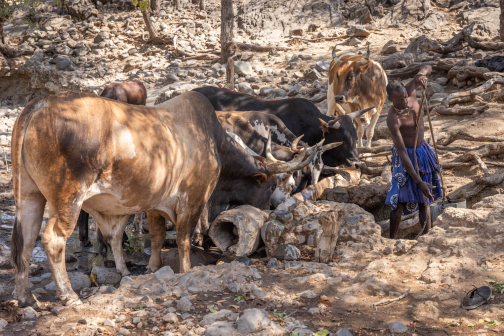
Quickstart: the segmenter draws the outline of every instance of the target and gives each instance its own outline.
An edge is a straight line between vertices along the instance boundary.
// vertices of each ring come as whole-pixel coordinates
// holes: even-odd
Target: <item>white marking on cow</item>
[[[132,135],[128,127],[124,125],[122,125],[118,122],[114,121],[112,128],[112,137],[115,149],[116,161],[124,159],[133,159],[136,155],[135,150],[135,146]]]
[[[282,146],[287,146],[291,145],[290,140],[289,142],[285,134],[279,131],[277,125],[273,125],[269,127],[271,128],[271,132],[276,135],[278,140]]]
[[[262,121],[258,120],[254,120],[252,124],[253,128],[262,136],[266,138],[268,138],[270,130],[270,129],[269,125],[265,125]]]
[[[290,197],[290,192],[294,189],[295,185],[295,181],[292,173],[281,173],[276,175],[277,179],[277,186],[272,195],[270,201],[272,206],[276,208],[279,204],[283,203],[286,199]]]

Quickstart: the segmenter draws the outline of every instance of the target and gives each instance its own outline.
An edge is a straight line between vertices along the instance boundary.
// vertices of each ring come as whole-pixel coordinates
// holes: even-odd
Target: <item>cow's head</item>
[[[359,155],[356,147],[357,137],[357,133],[354,125],[352,121],[376,106],[374,106],[366,109],[354,112],[326,121],[320,119],[322,131],[326,140],[325,143],[331,143],[342,142],[342,144],[336,148],[328,150],[323,154],[322,159],[325,165],[335,167],[342,164],[350,166],[355,162],[359,162]]]
[[[266,158],[248,155],[241,147],[239,155],[234,154],[233,157],[228,160],[221,158],[223,162],[223,167],[216,186],[210,200],[209,215],[209,219],[211,223],[221,212],[246,204],[251,205],[262,210],[269,210],[271,197],[277,185],[278,174],[286,173],[290,173],[305,167],[312,161],[318,149],[315,147],[310,149],[305,148],[305,150],[292,160],[288,162],[273,162]]]
[[[334,48],[332,54],[334,62],[329,71],[329,76],[330,80],[329,84],[334,94],[335,103],[352,103],[359,98],[359,90],[366,89],[362,87],[361,75],[367,71],[370,57],[370,50],[368,44],[368,50],[366,56],[362,57],[363,56],[354,55],[346,56],[340,59],[336,54]]]

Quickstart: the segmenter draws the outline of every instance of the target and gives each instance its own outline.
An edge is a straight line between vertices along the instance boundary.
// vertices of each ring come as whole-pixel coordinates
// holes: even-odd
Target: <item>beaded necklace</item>
[[[402,109],[397,109],[394,105],[393,107],[394,109],[397,114],[401,115],[408,116],[410,111],[410,107],[408,105],[406,108]]]

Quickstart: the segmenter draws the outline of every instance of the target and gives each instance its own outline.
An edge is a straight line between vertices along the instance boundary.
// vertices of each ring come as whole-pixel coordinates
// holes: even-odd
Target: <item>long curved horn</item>
[[[332,53],[332,57],[334,61],[338,64],[342,62],[341,61],[340,59],[336,54],[336,49],[337,45],[336,44],[333,48]]]
[[[266,162],[264,163],[266,171],[269,175],[275,174],[286,173],[301,169],[305,167],[310,164],[313,159],[314,158],[318,148],[315,146],[309,149],[305,146],[304,150],[295,158],[289,162],[281,163],[274,163]],[[304,160],[308,155],[308,159]]]
[[[375,106],[371,106],[373,107],[369,107],[369,108],[357,111],[347,114],[351,119],[352,121],[359,117],[368,111],[375,108]]]
[[[291,150],[297,150],[297,146],[300,139],[304,137],[304,134],[300,136],[296,138],[295,138],[291,145]]]
[[[266,146],[266,158],[270,160],[271,161],[275,162],[277,161],[274,157],[271,152],[271,133],[269,133],[268,140]]]
[[[323,152],[324,152],[331,149],[335,148],[341,145],[344,142],[334,142],[336,143],[331,143],[326,145],[322,147],[321,147],[320,151]]]

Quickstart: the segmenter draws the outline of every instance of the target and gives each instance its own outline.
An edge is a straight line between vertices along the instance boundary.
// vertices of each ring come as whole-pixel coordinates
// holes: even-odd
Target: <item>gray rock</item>
[[[310,308],[309,310],[308,308],[308,313],[312,315],[315,315],[320,313],[320,309],[318,308]]]
[[[115,320],[118,322],[122,322],[126,320],[127,318],[127,316],[125,315],[121,315]]]
[[[241,76],[244,76],[251,75],[253,71],[252,67],[250,64],[250,63],[242,61],[236,61],[234,64],[235,73],[236,73]]]
[[[213,313],[212,313],[205,315],[200,323],[199,322],[200,326],[204,327],[208,325],[212,324],[221,319],[225,318],[233,313],[229,310],[225,309]]]
[[[104,294],[113,294],[115,292],[115,288],[111,286],[101,286],[98,291],[99,293]]]
[[[347,31],[347,35],[351,37],[366,37],[370,35],[370,32],[362,25],[352,25]]]
[[[134,281],[128,276],[126,276],[122,278],[120,282],[120,285],[133,285],[134,283]]]
[[[352,334],[349,329],[345,328],[343,328],[339,329],[336,333],[335,336],[352,336]]]
[[[330,62],[322,61],[318,61],[320,62],[316,62],[315,67],[316,70],[320,72],[329,72]]]
[[[141,321],[139,317],[134,317],[132,322],[133,324],[137,324]]]
[[[172,279],[175,275],[174,271],[172,270],[170,266],[165,266],[163,267],[154,273],[155,278],[160,281],[166,282]]]
[[[254,309],[249,309],[245,310],[243,315],[238,319],[237,324],[237,329],[239,333],[244,334],[248,334],[260,331],[261,327],[261,323],[265,317],[264,313],[260,310],[256,308],[252,308]]]
[[[292,261],[296,260],[300,258],[300,252],[298,248],[292,245],[288,244],[280,244],[275,250],[272,255],[273,258],[276,258],[280,260]]]
[[[355,46],[359,44],[360,44],[361,41],[356,37],[353,37],[349,40],[348,45],[351,46]]]
[[[122,277],[121,273],[114,268],[96,267],[94,267],[91,272],[92,272],[95,277],[98,284],[111,284],[115,285],[120,283]]]
[[[265,291],[259,288],[256,284],[252,283],[251,287],[251,291],[253,295],[260,299],[265,299],[267,296],[268,298],[268,293]]]
[[[307,290],[298,294],[298,296],[302,298],[306,298],[310,299],[315,298],[317,297],[316,293],[312,290]]]
[[[273,82],[274,80],[275,79],[271,76],[266,76],[263,78],[263,82],[270,83],[268,82]]]
[[[232,282],[228,284],[228,288],[231,292],[236,293],[238,293],[240,289],[240,285],[236,282]]]
[[[166,80],[167,78],[167,83],[170,84],[174,83],[180,80],[179,79],[175,74],[170,73],[170,74],[167,75]]]
[[[287,94],[290,98],[290,96],[294,96],[298,94],[299,94],[300,91],[302,87],[300,84],[298,84],[294,85],[288,92]]]
[[[320,73],[315,69],[313,69],[305,74],[305,76],[307,79],[314,80],[321,79],[322,77]]]
[[[269,99],[280,98],[285,97],[287,96],[287,92],[285,90],[281,89],[274,89],[270,91],[267,97]]]
[[[438,77],[440,78],[437,78],[434,82],[438,84],[443,85],[443,86],[447,84],[448,80],[449,79],[442,77]]]
[[[28,307],[23,309],[21,320],[26,321],[30,320],[34,320],[38,318],[39,317],[39,313],[35,311],[32,307]]]
[[[178,323],[179,320],[177,315],[174,313],[169,313],[163,316],[163,321],[169,323]]]
[[[103,325],[106,326],[112,327],[115,328],[115,322],[111,320],[107,319],[106,318],[103,322]]]
[[[445,88],[441,85],[437,83],[433,82],[430,82],[427,84],[426,95],[428,99],[434,95],[436,93],[443,93],[445,92]]]
[[[393,334],[401,334],[407,332],[408,329],[406,325],[399,321],[394,321],[390,323],[389,328],[390,332]]]
[[[249,83],[243,82],[238,84],[238,91],[246,94],[253,95],[254,95],[255,92],[254,91],[251,87]]]
[[[312,56],[307,54],[299,54],[298,57],[303,60],[308,60],[312,59]]]
[[[120,328],[118,331],[118,334],[121,335],[127,336],[131,334],[130,331],[124,328]]]
[[[260,90],[259,95],[264,97],[268,96],[269,93],[273,90],[275,89],[271,87],[262,87]]]
[[[430,99],[429,102],[430,105],[435,105],[440,104],[443,100],[445,98],[449,95],[445,93],[434,93]]]
[[[186,296],[182,298],[177,302],[177,310],[184,312],[187,312],[191,310],[192,304],[188,297]]]
[[[431,30],[437,29],[439,27],[447,23],[447,19],[446,15],[441,13],[431,12],[426,19],[422,22],[418,28],[418,29]]]
[[[60,55],[56,59],[56,67],[60,70],[67,70],[70,66],[72,62],[71,61],[69,57]],[[70,261],[65,261],[68,262]]]
[[[71,285],[71,286],[74,291],[78,291],[83,288],[86,288],[91,286],[91,282],[89,276],[85,274],[78,272],[69,272],[68,275]],[[56,289],[55,283],[53,280],[52,282],[45,286],[46,290],[55,291]]]
[[[274,268],[278,267],[278,260],[275,258],[271,258],[268,262],[266,266],[268,268]]]
[[[222,321],[218,321],[209,326],[205,331],[204,335],[207,336],[234,336],[238,335],[238,331],[234,328],[233,323],[229,322]]]
[[[249,52],[245,51],[247,52],[243,52],[241,57],[241,61],[247,61],[251,59],[254,55],[254,53],[253,52]]]
[[[53,314],[58,316],[65,308],[66,307],[60,306],[57,306],[53,307],[51,311]]]
[[[389,55],[397,52],[398,51],[398,47],[393,40],[389,40],[383,47],[381,53],[387,55]]]
[[[2,331],[8,324],[8,322],[6,320],[2,319],[0,319],[0,331]]]
[[[94,39],[94,43],[99,43],[110,39],[110,34],[107,32],[101,32],[96,35]]]

